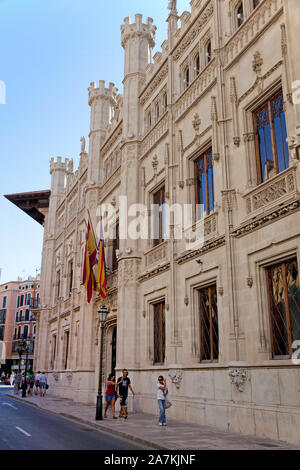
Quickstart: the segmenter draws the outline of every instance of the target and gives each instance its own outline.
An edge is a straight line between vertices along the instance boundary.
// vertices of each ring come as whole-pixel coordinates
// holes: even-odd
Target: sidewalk
[[[61,398],[48,393],[45,397],[37,396],[22,398],[20,392],[18,396],[14,395],[12,390],[5,395],[40,408],[49,412],[55,413],[96,428],[134,441],[154,449],[169,450],[282,450],[300,449],[300,448],[284,442],[227,432],[211,427],[187,423],[169,419],[167,427],[160,427],[157,423],[157,416],[141,413],[130,415],[127,420],[122,419],[112,420],[109,409],[108,420],[95,421],[95,406],[76,403],[69,399]]]

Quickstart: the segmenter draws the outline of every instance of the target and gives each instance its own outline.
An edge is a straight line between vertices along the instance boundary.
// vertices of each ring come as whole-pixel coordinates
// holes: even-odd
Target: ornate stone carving
[[[238,391],[242,392],[244,391],[247,379],[247,369],[243,368],[233,368],[235,369],[230,369],[229,374],[229,375],[231,379],[231,383],[235,385]]]
[[[173,369],[169,371],[169,374],[168,374],[172,382],[176,387],[178,390],[180,387],[183,376],[183,371],[180,369]]]
[[[247,279],[247,283],[248,287],[252,288],[253,286],[253,284],[254,282],[252,277],[248,277]]]
[[[261,71],[263,63],[263,59],[259,51],[256,51],[253,57],[253,61],[252,64],[253,70],[258,76],[261,75]]]
[[[241,237],[279,218],[287,216],[295,211],[299,210],[300,206],[300,199],[296,200],[270,212],[257,218],[256,220],[244,224],[237,229],[231,232],[231,235],[237,237]]]
[[[68,373],[67,375],[66,373],[66,377],[70,385],[72,383],[73,375],[72,373]]]
[[[53,373],[52,375],[55,381],[57,382],[59,379],[59,374],[57,373]]]
[[[212,2],[210,2],[206,9],[200,16],[193,26],[188,32],[187,34],[183,36],[181,41],[180,41],[173,54],[174,61],[178,61],[182,56],[186,50],[199,35],[201,31],[207,23],[212,15],[214,11],[214,6]]]
[[[198,113],[195,113],[194,118],[192,122],[193,126],[194,129],[196,134],[200,133],[199,132],[200,127],[201,123],[201,121],[200,117]]]
[[[246,197],[246,201],[247,215],[254,211],[261,209],[285,196],[289,195],[296,191],[296,185],[295,168],[290,168],[287,173],[282,175],[280,174],[273,178],[270,182],[266,181],[262,188],[252,190]]]

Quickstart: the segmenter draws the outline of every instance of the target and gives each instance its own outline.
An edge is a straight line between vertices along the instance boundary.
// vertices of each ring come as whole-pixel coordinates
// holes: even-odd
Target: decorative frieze
[[[257,188],[256,188],[246,195],[244,195],[246,202],[247,215],[249,215],[272,204],[273,203],[279,201],[285,197],[289,197],[297,191],[296,186],[296,168],[291,168],[282,173],[277,175],[270,180],[264,183]]]
[[[260,228],[265,225],[269,224],[273,222],[277,219],[287,216],[296,211],[300,209],[300,198],[291,202],[284,204],[280,204],[279,208],[269,211],[261,216],[257,216],[253,221],[253,219],[247,223],[245,223],[238,228],[232,231],[231,235],[238,238],[246,235]]]
[[[177,258],[176,261],[179,265],[183,264],[204,254],[205,253],[218,248],[224,245],[225,243],[225,238],[226,237],[222,236],[218,238],[207,242],[199,249],[197,250],[190,250]]]

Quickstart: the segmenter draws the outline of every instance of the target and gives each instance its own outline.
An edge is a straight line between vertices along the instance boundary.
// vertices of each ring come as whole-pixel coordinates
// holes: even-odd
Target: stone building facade
[[[24,370],[27,362],[28,369],[32,369],[33,365],[33,357],[36,327],[35,317],[32,310],[37,308],[39,303],[40,279],[39,275],[35,277],[31,276],[24,280],[20,277],[15,281],[8,282],[0,285],[0,361],[2,365],[2,369],[8,374],[19,369]],[[18,340],[22,338],[28,340],[28,358],[25,352],[20,359],[17,349]]]
[[[295,83],[300,78],[299,33],[300,4],[298,0],[191,0],[191,11],[178,16],[176,1],[169,1],[168,36],[152,59],[156,30],[152,19],[136,15],[133,22],[127,17],[121,27],[121,43],[124,50],[124,88],[122,96],[112,83],[91,83],[87,93],[91,115],[88,153],[83,137],[79,168],[74,173],[72,161],[59,157],[50,161],[51,195],[45,216],[41,279],[41,307],[37,312],[37,337],[35,353],[35,369],[46,370],[51,389],[58,394],[86,403],[95,403],[99,372],[100,329],[97,311],[102,304],[96,296],[88,306],[81,282],[87,208],[95,228],[99,220],[96,208],[107,202],[120,212],[120,196],[127,196],[127,204],[144,204],[149,215],[153,204],[189,204],[192,208],[191,240],[197,241],[198,228],[203,227],[204,243],[193,249],[187,249],[185,241],[175,237],[177,222],[172,212],[167,227],[163,210],[158,215],[158,234],[153,238],[135,240],[128,237],[105,241],[108,273],[108,296],[105,303],[110,312],[105,326],[104,375],[127,366],[137,395],[138,406],[145,412],[156,413],[156,379],[160,373],[168,378],[173,404],[168,416],[239,432],[300,443],[300,373],[295,340],[300,340],[299,266],[300,150],[300,110]],[[196,204],[202,204],[204,210],[201,221]],[[165,228],[170,228],[168,240],[164,235]]]

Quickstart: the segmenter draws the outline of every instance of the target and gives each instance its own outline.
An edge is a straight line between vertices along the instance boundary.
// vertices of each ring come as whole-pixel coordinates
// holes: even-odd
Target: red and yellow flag
[[[105,299],[107,295],[107,284],[106,275],[105,260],[104,243],[102,229],[102,224],[101,222],[100,229],[100,237],[97,249],[97,263],[98,263],[97,267],[96,284],[96,288],[100,295],[101,300]]]
[[[87,300],[89,304],[92,297],[92,293],[96,287],[96,283],[95,276],[93,270],[93,266],[95,266],[97,262],[97,248],[94,236],[91,227],[90,222],[88,222],[86,237],[86,242],[84,260],[82,285],[86,286],[87,292]]]

